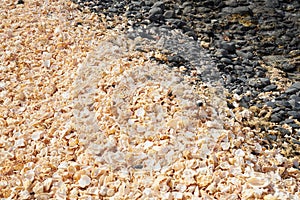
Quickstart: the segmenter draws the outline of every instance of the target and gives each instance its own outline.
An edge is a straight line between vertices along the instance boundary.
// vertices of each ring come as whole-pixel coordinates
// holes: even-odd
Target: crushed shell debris
[[[127,41],[117,29],[109,31],[104,29],[104,23],[94,14],[87,12],[79,12],[74,4],[69,1],[58,0],[45,2],[30,0],[20,4],[5,0],[0,5],[0,103],[0,198],[11,199],[266,199],[299,199],[300,172],[292,166],[295,160],[290,160],[280,155],[278,151],[268,151],[257,143],[256,131],[243,126],[238,122],[252,115],[250,110],[244,111],[235,117],[215,88],[204,84],[196,86],[189,85],[189,78],[169,70],[166,66],[151,62],[148,55],[134,52],[131,46],[135,42]]]

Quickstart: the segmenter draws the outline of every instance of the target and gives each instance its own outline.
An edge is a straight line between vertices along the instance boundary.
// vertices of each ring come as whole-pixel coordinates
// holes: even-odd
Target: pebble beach
[[[299,50],[299,2],[295,1],[192,1],[64,1],[60,0],[40,2],[35,0],[4,1],[0,5],[0,199],[262,199],[266,200],[287,199],[300,199],[299,142],[300,134],[299,111],[300,107]]]

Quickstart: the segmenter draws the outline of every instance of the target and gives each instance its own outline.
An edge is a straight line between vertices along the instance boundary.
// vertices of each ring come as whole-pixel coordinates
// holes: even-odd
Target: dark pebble
[[[249,52],[245,52],[238,50],[236,52],[237,55],[245,59],[252,59],[253,57],[253,53]]]
[[[299,92],[300,90],[300,82],[297,82],[293,83],[290,87],[290,88],[294,88],[298,89]]]
[[[274,128],[277,130],[281,133],[283,137],[287,135],[290,136],[291,134],[292,133],[288,130],[279,126],[280,127]]]
[[[300,141],[295,139],[292,139],[292,142],[295,144],[300,145]]]
[[[163,9],[164,9],[165,5],[164,7],[165,3],[162,1],[156,1],[158,2],[154,3],[152,7],[154,8],[155,7],[159,7]]]
[[[295,70],[296,66],[296,65],[289,63],[285,62],[281,64],[280,68],[285,71],[287,72],[291,72],[291,71]]]
[[[228,58],[223,57],[223,59],[222,57],[220,61],[226,64],[232,64],[232,60]]]
[[[143,167],[143,165],[136,165],[132,167],[135,169],[142,169]]]
[[[270,79],[268,78],[261,78],[259,79],[259,83],[260,83],[258,87],[264,87],[270,84]]]
[[[235,14],[239,14],[243,15],[247,14],[251,14],[252,12],[249,7],[245,6],[241,6],[233,8],[231,13]]]
[[[267,139],[270,140],[276,141],[277,140],[277,136],[275,135],[273,135],[269,134],[268,136],[267,134]]]
[[[296,87],[293,86],[295,85],[294,84],[288,88],[285,92],[285,93],[290,94],[294,94],[300,91],[300,89],[298,88],[296,88],[298,87],[298,83],[296,86],[295,84]],[[296,82],[299,83],[300,85],[300,82]]]
[[[174,11],[172,10],[169,10],[165,11],[164,15],[163,15],[165,19],[168,19],[173,18],[174,14]]]
[[[272,122],[278,122],[282,121],[281,115],[278,113],[274,113],[276,114],[272,114],[270,120]]]
[[[283,121],[282,124],[287,124],[294,123],[294,120],[292,119],[287,119]]]
[[[183,63],[185,61],[184,58],[180,57],[182,56],[174,55],[176,56],[169,56],[167,57],[168,61],[168,62],[179,63]]]
[[[299,125],[295,123],[291,123],[288,125],[294,129],[299,129],[300,127],[300,125]]]
[[[227,43],[229,42],[220,42],[219,45],[219,47],[228,51],[229,52],[234,52],[235,50],[235,44],[233,42]]]
[[[300,111],[288,111],[288,115],[291,116],[295,119],[300,120]]]
[[[279,1],[277,0],[265,0],[265,5],[268,7],[273,7],[274,8],[279,6]]]
[[[215,54],[216,56],[220,58],[225,57],[228,55],[228,51],[224,49],[217,49],[216,53]]]
[[[265,87],[264,86],[263,91],[267,92],[271,91],[275,91],[277,88],[277,86],[275,85],[269,85]]]
[[[162,10],[160,7],[153,7],[149,12],[149,19],[152,21],[156,21],[161,19],[163,11]]]
[[[266,105],[272,108],[275,108],[276,106],[275,102],[272,102],[270,101],[266,103]]]

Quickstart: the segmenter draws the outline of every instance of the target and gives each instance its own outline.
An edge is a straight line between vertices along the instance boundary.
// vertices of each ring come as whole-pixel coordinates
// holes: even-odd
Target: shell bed
[[[106,31],[104,22],[96,15],[87,11],[80,12],[72,2],[63,0],[49,1],[28,0],[21,4],[7,0],[3,0],[0,5],[0,193],[0,199],[247,199],[262,199],[267,200],[300,199],[300,171],[293,167],[298,160],[285,158],[276,150],[270,151],[259,145],[259,132],[238,122],[251,118],[251,111],[245,109],[235,113],[230,110],[219,87],[206,84],[191,84],[194,78],[180,75],[181,69],[173,70],[150,59],[156,52],[141,53],[133,50],[134,42],[122,33],[122,23],[118,22],[115,29]]]

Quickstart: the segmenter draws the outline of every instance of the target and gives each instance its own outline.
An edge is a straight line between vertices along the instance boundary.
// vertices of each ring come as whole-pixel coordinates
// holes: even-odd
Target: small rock
[[[184,8],[182,12],[183,15],[187,15],[191,13],[192,11],[192,7],[191,6],[188,6],[184,7]]]
[[[263,88],[264,93],[265,92],[274,91],[277,89],[277,86],[272,84],[273,85],[269,85]]]
[[[170,19],[171,22],[175,29],[176,28],[182,28],[185,24],[186,26],[186,22],[183,21],[179,19]]]
[[[282,120],[279,113],[274,113],[276,114],[272,114],[271,117],[270,121],[273,122],[278,122],[282,121]]]
[[[279,6],[279,1],[277,0],[265,0],[265,4],[267,7],[271,7],[274,8]]]
[[[168,19],[173,18],[174,14],[174,11],[172,10],[169,10],[165,11],[165,13],[163,15],[165,19]]]
[[[270,84],[270,79],[268,78],[259,78],[260,86],[261,87],[262,87],[266,86]]]
[[[275,128],[275,130],[277,130],[283,135],[281,136],[291,135],[291,132],[288,130],[284,128],[279,126],[280,127]]]
[[[23,4],[26,3],[22,0],[18,0],[17,3],[18,4]]]
[[[232,7],[234,7],[238,6],[238,4],[237,0],[226,0],[225,3],[225,5]]]
[[[273,135],[269,134],[268,136],[267,134],[267,139],[270,140],[276,141],[277,140],[277,136],[275,135]]]
[[[295,139],[292,139],[292,142],[295,144],[300,145],[300,141]]]
[[[231,60],[228,58],[223,57],[223,59],[222,57],[220,61],[226,64],[232,64],[232,60]]]
[[[300,92],[300,82],[296,82],[289,87],[291,88],[295,88],[299,90]]]
[[[159,1],[155,3],[154,3],[152,7],[153,8],[158,7],[164,9],[164,2],[163,1]]]
[[[298,92],[300,90],[296,88],[288,88],[285,92],[285,93],[290,94],[294,94]]]
[[[287,124],[294,123],[294,120],[292,119],[287,119],[283,121],[283,124]]]
[[[224,49],[217,49],[216,53],[214,54],[218,57],[224,57],[225,55],[225,58],[228,54],[228,51]]]
[[[275,108],[276,106],[275,102],[272,102],[270,101],[266,103],[266,105],[272,108]]]
[[[288,111],[288,115],[291,116],[295,119],[300,120],[300,112],[298,111]]]
[[[238,50],[236,52],[237,55],[243,58],[248,59],[252,59],[253,57],[253,53],[249,52],[245,52]]]
[[[300,125],[299,125],[295,123],[291,123],[287,125],[289,125],[289,126],[295,129],[299,129],[300,127]]]
[[[234,52],[235,50],[235,43],[231,42],[230,43],[226,42],[222,41],[224,42],[220,42],[219,44],[220,48],[227,50],[229,52]]]
[[[162,16],[162,12],[163,12],[161,8],[159,7],[153,7],[149,12],[149,18],[151,21],[155,21],[159,20]]]
[[[185,61],[184,58],[180,57],[182,56],[175,55],[173,56],[168,56],[167,58],[169,63],[170,62],[181,63]]]
[[[297,66],[288,62],[285,62],[281,64],[280,68],[284,71],[289,72],[293,71],[296,67]]]

